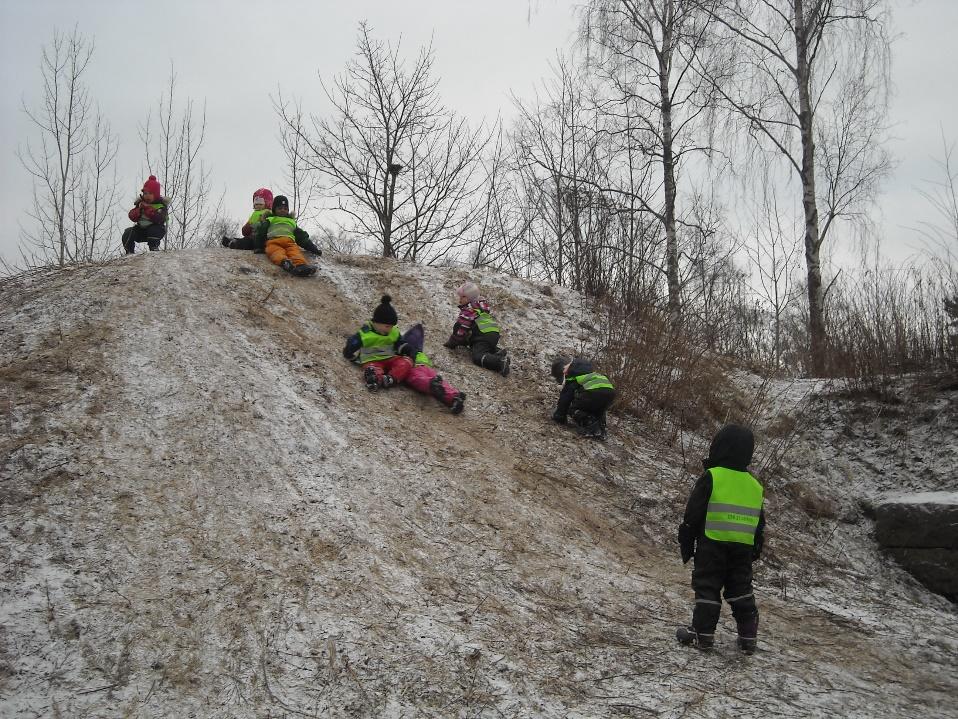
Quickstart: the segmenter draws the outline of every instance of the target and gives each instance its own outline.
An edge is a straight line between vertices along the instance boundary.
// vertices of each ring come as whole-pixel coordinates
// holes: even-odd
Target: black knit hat
[[[398,321],[397,313],[393,308],[391,304],[391,297],[385,294],[381,299],[381,304],[377,306],[373,313],[372,318],[373,322],[390,325],[396,325]]]
[[[288,197],[281,195],[277,195],[274,199],[272,205],[272,211],[276,211],[280,207],[284,207],[288,212],[289,206]]]

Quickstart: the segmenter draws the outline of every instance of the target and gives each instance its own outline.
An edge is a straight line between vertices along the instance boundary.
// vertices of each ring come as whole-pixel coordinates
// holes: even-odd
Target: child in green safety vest
[[[570,415],[580,435],[604,441],[607,435],[606,412],[615,398],[614,386],[607,377],[594,371],[592,363],[586,359],[559,357],[552,363],[551,374],[556,381],[563,384],[553,416],[553,420],[564,425]]]
[[[302,253],[302,248],[318,256],[322,253],[309,238],[308,234],[298,227],[294,216],[290,213],[288,198],[279,194],[274,198],[270,214],[263,217],[255,230],[256,248],[262,248],[272,262],[291,274],[300,277],[307,277],[316,273],[317,267],[308,263]]]
[[[253,192],[253,210],[246,223],[241,229],[242,237],[232,238],[224,235],[221,239],[221,244],[226,248],[241,250],[254,250],[256,246],[256,241],[254,237],[254,232],[260,222],[271,214],[271,208],[273,201],[273,193],[267,188],[259,188]]]
[[[402,383],[413,367],[413,362],[409,355],[414,354],[414,350],[404,343],[397,327],[398,316],[391,304],[391,296],[384,295],[372,315],[371,321],[363,325],[358,332],[349,337],[343,351],[343,356],[360,364],[364,371],[364,380],[368,389],[373,390],[388,388]]]
[[[738,647],[747,654],[753,654],[757,645],[758,612],[752,587],[752,562],[759,558],[764,542],[763,486],[746,470],[753,455],[754,439],[751,429],[731,424],[722,428],[712,440],[708,458],[702,462],[706,470],[693,487],[678,534],[683,564],[695,557],[692,579],[695,601],[691,625],[677,629],[676,636],[680,643],[706,650],[713,646],[715,629],[720,615],[722,594],[731,607],[737,625]]]
[[[444,346],[450,349],[465,346],[469,347],[474,364],[498,372],[505,378],[510,372],[511,362],[506,350],[496,348],[500,338],[500,329],[496,320],[492,315],[489,303],[481,297],[478,286],[472,282],[466,282],[456,289],[456,296],[459,312],[451,334]]]
[[[137,224],[123,232],[121,241],[125,254],[134,254],[135,242],[146,242],[150,251],[158,251],[162,240],[165,236],[168,211],[168,201],[161,196],[161,185],[155,176],[151,175],[144,184],[141,193],[137,198],[134,206],[128,214],[129,219]]]

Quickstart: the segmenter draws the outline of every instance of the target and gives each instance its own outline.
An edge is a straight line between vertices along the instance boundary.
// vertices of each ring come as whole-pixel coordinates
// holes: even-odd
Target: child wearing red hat
[[[133,208],[128,214],[129,219],[135,223],[134,227],[129,228],[123,233],[122,244],[126,254],[134,254],[134,247],[136,242],[146,242],[150,251],[158,251],[161,240],[165,237],[168,212],[168,201],[161,196],[161,188],[160,184],[155,176],[150,175],[137,199]]]

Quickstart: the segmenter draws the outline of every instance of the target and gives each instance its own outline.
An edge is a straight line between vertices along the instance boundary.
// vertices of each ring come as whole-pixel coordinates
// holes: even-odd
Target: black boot
[[[374,391],[378,389],[380,385],[377,379],[375,369],[372,367],[367,367],[364,371],[364,381],[367,389]]]
[[[453,414],[458,414],[462,412],[464,408],[464,401],[466,396],[464,392],[459,392],[453,399],[450,407]]]
[[[753,618],[737,621],[737,630],[738,636],[737,643],[740,649],[747,655],[752,655],[756,651],[757,643],[758,616]]]
[[[294,276],[301,277],[309,277],[316,273],[317,269],[315,266],[307,264],[293,266],[292,273]]]
[[[681,627],[676,630],[676,637],[679,642],[686,646],[694,646],[700,650],[707,651],[713,647],[714,643],[714,634],[710,633],[709,634],[697,632],[693,626]]]
[[[280,264],[281,269],[289,273],[293,274],[293,265],[292,261],[288,259],[284,259]]]

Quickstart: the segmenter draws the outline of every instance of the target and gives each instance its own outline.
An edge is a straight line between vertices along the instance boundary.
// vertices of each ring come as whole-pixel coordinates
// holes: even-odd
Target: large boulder
[[[911,494],[900,494],[887,497],[876,506],[876,538],[903,567],[931,590],[954,599],[958,598],[958,492],[926,492]]]

